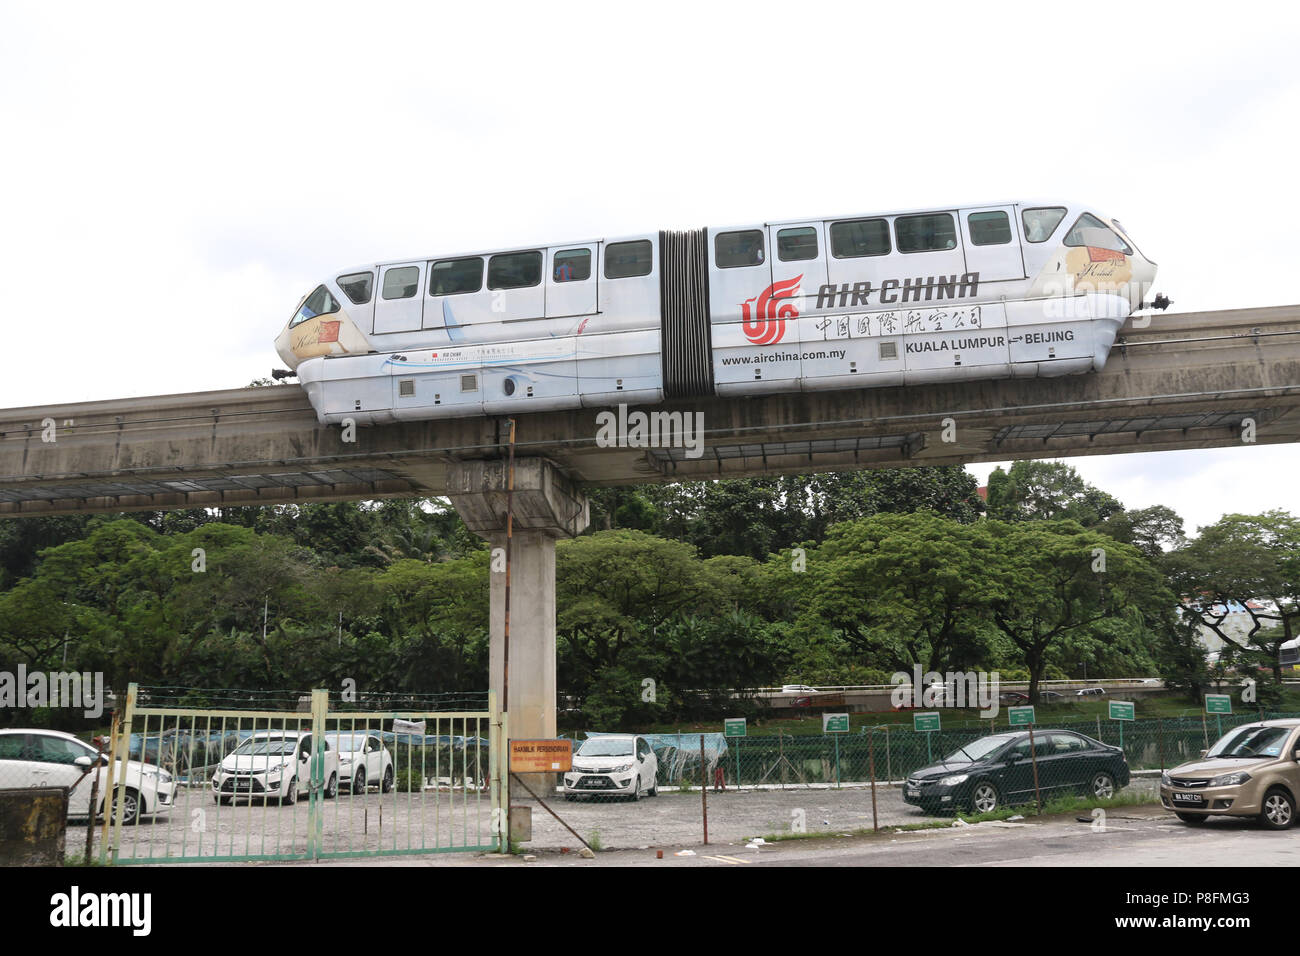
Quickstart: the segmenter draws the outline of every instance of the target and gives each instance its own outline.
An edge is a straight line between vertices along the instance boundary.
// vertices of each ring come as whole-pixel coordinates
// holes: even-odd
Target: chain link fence
[[[878,725],[855,733],[802,736],[782,734],[725,738],[722,734],[591,735],[575,744],[574,770],[512,801],[531,810],[532,846],[657,847],[702,842],[736,844],[746,840],[822,832],[847,833],[891,827],[941,825],[958,817],[1028,815],[1043,810],[1086,810],[1099,804],[1156,803],[1160,771],[1194,759],[1230,728],[1263,719],[1300,716],[1291,714],[1256,713],[1225,716],[1203,715],[1125,721],[1075,720],[1032,727],[1011,727],[996,724],[922,733],[907,725]],[[655,764],[651,783],[636,741],[643,741]],[[630,789],[644,773],[636,795]]]

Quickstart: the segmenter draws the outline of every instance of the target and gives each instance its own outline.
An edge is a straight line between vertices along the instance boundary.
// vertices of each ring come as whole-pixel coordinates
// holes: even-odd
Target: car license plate
[[[1200,805],[1204,802],[1202,794],[1184,793],[1173,792],[1172,797],[1173,802],[1185,804]]]
[[[906,792],[908,796],[916,797],[920,795],[919,789],[913,788],[908,788]]]

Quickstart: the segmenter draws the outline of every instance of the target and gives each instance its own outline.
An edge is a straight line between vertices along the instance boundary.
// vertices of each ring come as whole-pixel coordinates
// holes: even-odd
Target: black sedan
[[[1068,793],[1107,798],[1129,783],[1130,773],[1123,751],[1081,734],[1063,730],[1035,729],[1033,736],[1034,752],[1031,756],[1029,732],[1008,732],[983,737],[954,751],[938,763],[916,771],[907,778],[904,788],[904,801],[928,812],[966,811],[980,814],[1008,805],[1033,803],[1035,799],[1034,767],[1037,763],[1038,789],[1044,799]]]

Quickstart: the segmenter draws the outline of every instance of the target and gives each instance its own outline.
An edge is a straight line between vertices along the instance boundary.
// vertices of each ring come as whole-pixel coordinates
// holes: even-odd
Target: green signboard
[[[849,715],[845,713],[832,714],[828,713],[823,715],[823,733],[827,734],[836,733],[849,733]]]
[[[914,724],[914,731],[921,732],[935,732],[940,731],[941,727],[940,722],[940,714],[937,712],[917,712],[913,714]]]
[[[1207,694],[1205,697],[1205,713],[1214,714],[1228,715],[1232,714],[1231,695],[1221,695]]]
[[[1111,700],[1109,703],[1109,719],[1113,720],[1128,721],[1135,721],[1135,706],[1133,702],[1128,702],[1116,700]]]
[[[724,737],[743,737],[747,736],[747,723],[746,718],[728,718],[724,719]]]
[[[1027,726],[1035,723],[1035,718],[1034,707],[1032,706],[1018,706],[1008,708],[1008,720],[1010,726]]]

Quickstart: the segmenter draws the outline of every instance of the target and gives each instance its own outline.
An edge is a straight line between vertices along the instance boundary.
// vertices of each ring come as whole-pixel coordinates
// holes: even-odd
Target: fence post
[[[116,710],[112,713],[109,740],[109,761],[106,775],[104,795],[105,806],[101,836],[99,861],[101,865],[106,865],[110,844],[110,837],[112,818],[111,808],[114,791],[114,780],[120,724],[119,715]],[[93,830],[93,815],[90,823]]]
[[[1037,813],[1041,814],[1042,810],[1042,804],[1037,765],[1036,758],[1036,748],[1033,731],[1034,726],[1031,722],[1029,725],[1029,733],[1030,751],[1033,773],[1033,778]]]
[[[871,788],[872,802],[873,832],[879,832],[877,809],[876,786],[874,767],[874,729],[870,729],[868,734],[869,738],[869,772]],[[888,734],[888,728],[886,728],[886,737]]]
[[[892,781],[892,754],[889,733],[889,724],[884,727],[885,733],[886,758],[887,768],[887,781]]]
[[[503,772],[502,723],[498,697],[495,690],[488,690],[489,727],[490,808],[497,853],[507,853],[505,826],[505,815],[501,798],[506,786]]]
[[[319,860],[323,838],[323,795],[325,763],[324,748],[324,736],[329,694],[327,689],[313,689],[311,695],[312,751],[313,755],[310,772],[311,790],[309,797],[308,826],[308,857],[313,860]]]
[[[120,759],[122,766],[122,779],[114,782],[114,789],[106,793],[106,801],[111,793],[113,802],[107,804],[106,814],[111,812],[113,819],[112,829],[111,862],[116,864],[120,849],[121,830],[125,812],[125,800],[118,796],[118,790],[126,790],[126,766],[129,759],[131,730],[138,693],[138,684],[133,682],[128,685],[126,712],[115,749],[114,762]]]
[[[708,845],[707,797],[708,784],[707,777],[707,769],[705,763],[705,739],[702,733],[700,738],[701,782],[702,805],[703,839],[704,845]]]
[[[1157,725],[1158,745],[1160,768],[1163,774],[1165,766],[1163,743],[1163,717],[1157,719]]]

